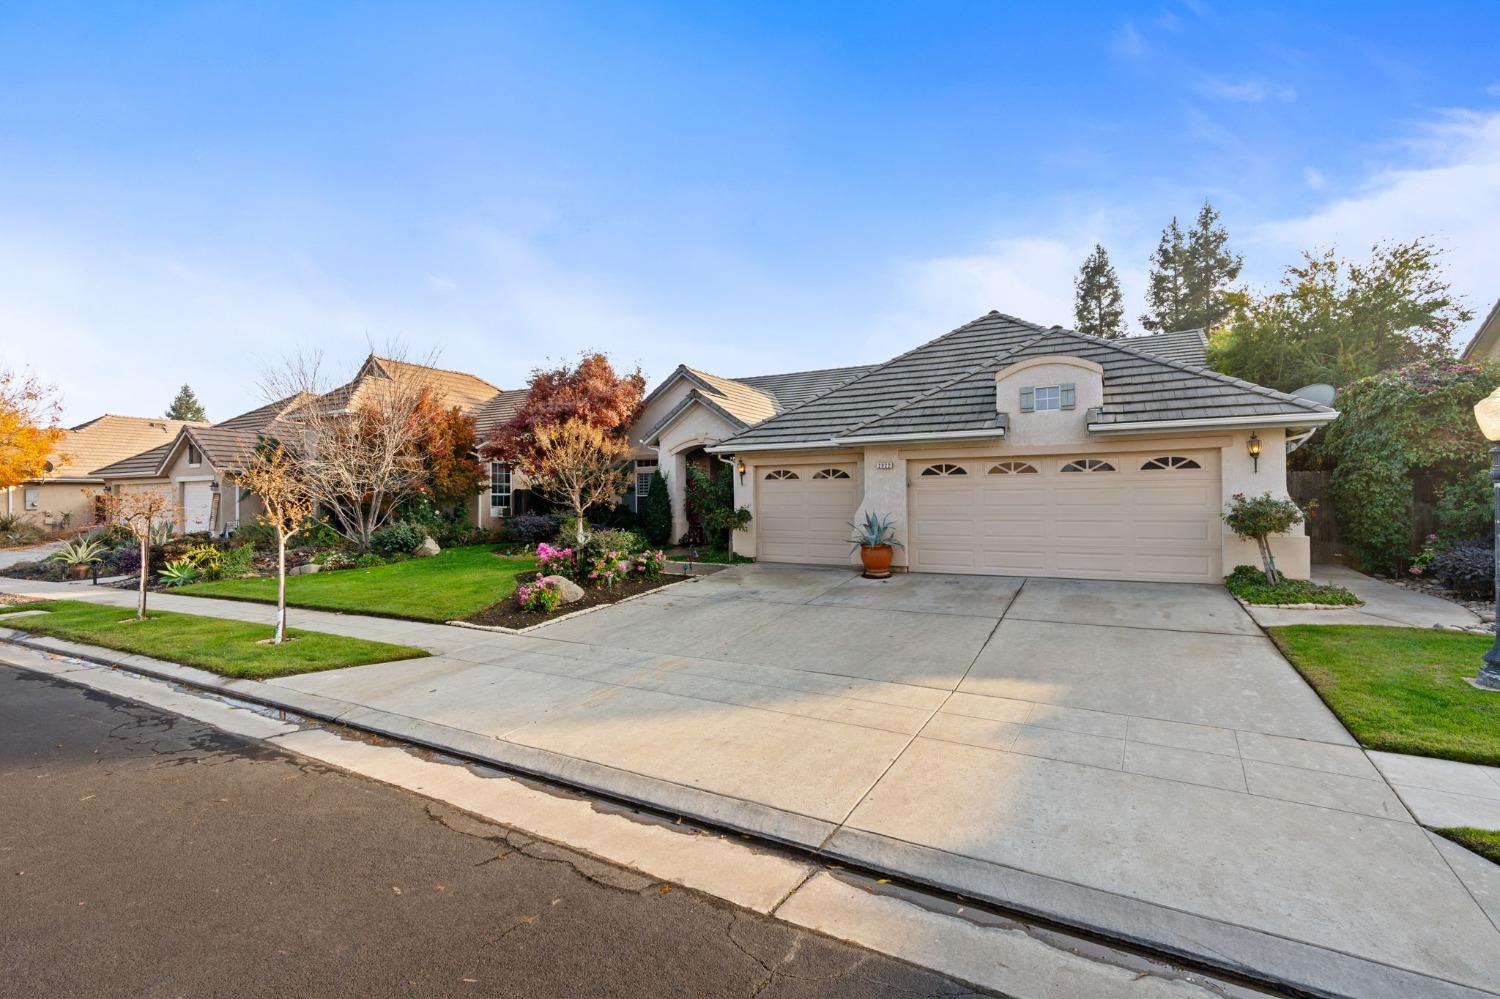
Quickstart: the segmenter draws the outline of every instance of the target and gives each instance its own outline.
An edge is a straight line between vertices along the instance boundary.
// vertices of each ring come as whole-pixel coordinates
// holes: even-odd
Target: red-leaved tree
[[[425,472],[426,488],[435,507],[446,511],[458,506],[477,494],[484,479],[484,469],[475,456],[477,447],[475,421],[456,406],[444,407],[432,392],[425,392],[415,415],[416,442]]]
[[[645,379],[639,368],[623,374],[617,373],[605,353],[594,352],[582,354],[576,364],[533,371],[528,398],[514,418],[494,430],[482,449],[485,458],[509,463],[525,471],[539,467],[542,459],[536,433],[539,428],[558,427],[570,422],[581,422],[623,439],[637,412],[644,393]]]

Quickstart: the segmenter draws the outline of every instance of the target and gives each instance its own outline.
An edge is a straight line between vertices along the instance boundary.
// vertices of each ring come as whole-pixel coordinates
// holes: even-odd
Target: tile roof
[[[513,419],[529,395],[529,388],[503,390],[496,393],[475,413],[476,429],[476,438],[482,443],[493,429],[508,422]]]
[[[898,434],[944,435],[1000,430],[1004,417],[995,408],[994,374],[1002,368],[1029,357],[1064,354],[1094,360],[1104,368],[1104,406],[1090,417],[1090,424],[1128,425],[1133,422],[1250,416],[1281,417],[1332,413],[1328,408],[1229,377],[1149,354],[1121,341],[1108,341],[1056,327],[1046,328],[994,311],[868,371],[835,389],[725,440],[719,447],[807,445],[838,439],[876,438]]]
[[[1155,356],[1194,367],[1206,367],[1207,336],[1204,330],[1196,329],[1123,338],[1121,342],[1128,346]]]
[[[378,391],[381,379],[405,376],[419,379],[432,389],[445,406],[457,406],[466,414],[474,416],[502,390],[472,374],[378,357],[372,354],[367,359],[353,379],[324,396],[331,402],[340,402],[346,405],[356,405]]]
[[[185,436],[192,440],[207,458],[210,465],[219,469],[236,467],[256,444],[260,435],[281,415],[306,398],[306,394],[299,394],[269,404],[214,424],[183,424],[165,443],[96,468],[93,473],[95,477],[149,477],[161,474],[167,461],[181,438]]]
[[[46,476],[46,480],[94,478],[93,469],[124,459],[160,444],[170,442],[182,428],[191,424],[185,421],[106,414],[68,430]]]
[[[874,367],[873,365],[847,367],[735,378],[734,381],[768,393],[774,397],[781,409],[793,408],[844,384]]]

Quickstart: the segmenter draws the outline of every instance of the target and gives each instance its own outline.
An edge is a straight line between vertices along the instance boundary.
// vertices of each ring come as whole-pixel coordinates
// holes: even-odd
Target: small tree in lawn
[[[1304,520],[1304,513],[1292,500],[1275,497],[1268,492],[1260,496],[1247,498],[1243,493],[1235,494],[1224,515],[1224,521],[1238,537],[1255,542],[1261,555],[1268,583],[1274,587],[1280,580],[1269,545],[1269,536],[1285,533]]]
[[[582,419],[572,419],[558,425],[546,425],[533,428],[534,445],[522,466],[534,492],[572,511],[575,517],[577,546],[585,542],[585,511],[594,505],[611,501],[626,489],[631,472],[627,461],[631,450],[626,440]]]
[[[182,508],[166,489],[148,487],[120,493],[103,493],[99,495],[107,522],[117,523],[126,528],[137,541],[140,553],[140,577],[138,591],[137,620],[145,620],[147,605],[147,585],[150,574],[149,554],[153,536],[163,525],[182,521]]]
[[[255,452],[238,475],[238,484],[259,498],[265,509],[261,519],[276,531],[278,546],[278,563],[277,615],[273,645],[284,642],[286,626],[286,544],[307,525],[315,509],[315,503],[297,459],[277,442],[265,441]]]

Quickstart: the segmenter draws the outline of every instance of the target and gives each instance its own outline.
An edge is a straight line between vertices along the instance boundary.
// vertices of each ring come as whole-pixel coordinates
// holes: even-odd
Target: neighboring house
[[[235,476],[264,434],[276,437],[277,423],[292,410],[311,401],[305,395],[281,400],[211,425],[186,425],[161,445],[96,469],[93,474],[114,492],[148,488],[168,489],[183,511],[181,531],[223,533],[254,517],[262,508],[258,500],[235,483]],[[513,415],[518,392],[505,392],[482,379],[466,373],[409,364],[371,355],[349,382],[321,396],[316,403],[348,409],[379,398],[381,384],[402,369],[422,377],[444,406],[455,406],[475,419],[481,441],[489,428]],[[489,480],[469,505],[469,514],[480,527],[493,528],[513,510],[513,490],[525,485],[503,465],[488,462]]]
[[[107,414],[69,429],[49,463],[44,476],[4,490],[4,513],[18,515],[50,530],[87,527],[97,521],[95,496],[106,483],[93,471],[100,466],[138,453],[173,439],[188,424],[184,421]]]
[[[487,482],[471,505],[470,512],[476,526],[488,530],[498,529],[505,519],[516,513],[527,513],[527,482],[523,473],[502,462],[485,461]],[[510,421],[517,413],[529,394],[529,388],[499,391],[482,405],[475,414],[477,441],[482,445],[494,429]]]
[[[659,470],[666,477],[673,513],[673,542],[689,532],[685,495],[689,466],[712,472],[714,464],[723,464],[708,453],[706,448],[845,383],[869,369],[863,366],[729,379],[680,365],[643,400],[641,410],[630,432],[635,472],[624,502],[639,512],[653,474]]]
[[[1497,301],[1488,314],[1476,334],[1460,354],[1462,359],[1475,361],[1500,360],[1500,301]]]
[[[688,422],[707,453],[734,461],[736,503],[752,510],[752,525],[734,535],[735,550],[771,562],[852,564],[849,523],[868,512],[892,519],[901,542],[896,563],[918,571],[1215,583],[1238,563],[1259,563],[1254,545],[1235,538],[1222,523],[1223,504],[1236,493],[1286,495],[1286,451],[1338,414],[1323,406],[1172,359],[1182,347],[1177,334],[1110,341],[993,312],[883,364],[831,379],[839,384],[757,420],[737,418],[750,426],[714,441],[706,416],[724,410],[733,387],[684,378],[698,394],[672,408],[698,408],[662,419],[642,436],[664,449],[673,421]],[[1292,577],[1308,576],[1308,539],[1299,532],[1272,540],[1279,566]]]

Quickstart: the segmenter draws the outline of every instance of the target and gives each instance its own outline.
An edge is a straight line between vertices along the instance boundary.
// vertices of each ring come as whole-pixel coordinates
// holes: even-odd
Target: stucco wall
[[[52,530],[88,528],[94,521],[92,496],[102,486],[76,483],[43,482],[13,486],[0,501],[0,511],[17,515],[27,522]],[[29,511],[24,508],[27,490],[36,490],[37,509]]]
[[[998,372],[996,379],[997,410],[1008,414],[1007,444],[1012,448],[1063,443],[1089,444],[1086,411],[1103,403],[1102,375],[1097,364],[1081,360],[1056,359],[1040,363],[1024,362]],[[1020,396],[1023,387],[1069,384],[1075,386],[1075,407],[1070,410],[1021,412]]]
[[[685,399],[694,386],[685,379],[680,379],[667,387],[642,410],[628,435],[630,442],[637,452],[636,457],[649,457],[653,448],[645,446],[641,437],[651,430]]]
[[[1286,469],[1285,430],[1280,427],[1253,431],[1260,437],[1262,445],[1258,468],[1248,453],[1248,442],[1252,431],[1240,431],[1232,434],[1232,441],[1221,451],[1223,491],[1222,500],[1226,505],[1237,492],[1250,496],[1268,493],[1280,498],[1288,498]],[[1310,541],[1300,524],[1291,533],[1271,538],[1271,550],[1279,570],[1290,577],[1304,579],[1310,575]],[[1254,543],[1240,540],[1225,526],[1223,530],[1223,569],[1226,575],[1240,564],[1260,565],[1260,555]]]

